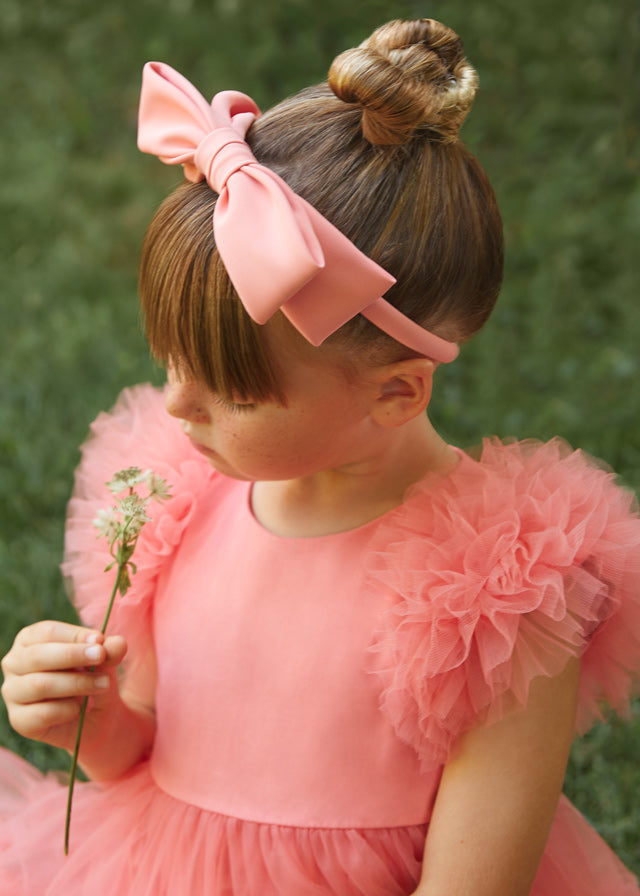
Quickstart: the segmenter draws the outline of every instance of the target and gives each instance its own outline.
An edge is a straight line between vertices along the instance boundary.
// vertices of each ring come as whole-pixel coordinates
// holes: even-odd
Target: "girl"
[[[141,267],[141,297],[151,349],[169,368],[165,394],[144,386],[126,392],[112,414],[99,416],[84,451],[70,508],[65,569],[86,627],[43,621],[20,632],[4,663],[3,693],[14,728],[27,736],[72,750],[82,696],[91,696],[80,759],[92,781],[76,789],[70,856],[62,855],[65,789],[5,754],[0,884],[7,895],[175,896],[386,896],[415,893],[424,896],[638,896],[637,882],[560,793],[572,732],[599,716],[600,701],[623,710],[640,663],[640,524],[632,500],[599,465],[560,442],[508,444],[488,440],[475,458],[443,442],[426,415],[435,374],[486,321],[498,293],[502,270],[501,221],[487,178],[457,136],[475,94],[476,77],[455,34],[435,21],[391,22],[333,62],[328,83],[303,91],[260,117],[250,98],[234,92],[219,93],[210,104],[170,67],[152,62],[144,69],[139,147],[185,169],[186,181],[159,209],[146,236]],[[106,602],[105,554],[90,521],[110,500],[104,481],[128,464],[151,468],[171,482],[173,498],[155,510],[139,541],[133,586],[117,604],[107,638],[97,632]]]

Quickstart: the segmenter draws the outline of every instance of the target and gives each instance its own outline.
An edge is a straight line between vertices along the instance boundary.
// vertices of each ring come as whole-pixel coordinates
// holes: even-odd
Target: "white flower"
[[[145,473],[138,467],[131,467],[118,472],[114,475],[113,479],[108,482],[107,486],[113,494],[118,494],[124,491],[132,488],[145,481],[145,477],[149,471]]]
[[[119,535],[120,531],[120,521],[115,507],[111,507],[98,510],[97,514],[93,521],[93,525],[99,530],[99,536],[105,537],[111,545]]]
[[[146,513],[146,506],[149,499],[142,499],[136,493],[125,496],[118,504],[118,508],[122,516],[122,535],[124,539],[128,541],[132,538],[138,535],[143,526],[150,519]]]
[[[143,480],[149,490],[149,497],[158,501],[164,501],[171,497],[170,489],[166,481],[151,470],[148,470],[143,473]]]

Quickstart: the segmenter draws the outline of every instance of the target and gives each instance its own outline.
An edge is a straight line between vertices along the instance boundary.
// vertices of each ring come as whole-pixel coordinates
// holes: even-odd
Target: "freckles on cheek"
[[[267,460],[272,456],[277,456],[278,452],[273,450],[272,445],[262,435],[235,430],[225,429],[221,434],[225,449],[241,462],[246,460],[250,462]]]

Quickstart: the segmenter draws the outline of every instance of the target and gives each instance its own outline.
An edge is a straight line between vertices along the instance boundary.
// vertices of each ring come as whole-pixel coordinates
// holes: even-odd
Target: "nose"
[[[196,382],[178,380],[170,376],[168,386],[165,396],[165,407],[169,414],[182,420],[199,424],[206,424],[210,422],[207,398],[207,390]]]

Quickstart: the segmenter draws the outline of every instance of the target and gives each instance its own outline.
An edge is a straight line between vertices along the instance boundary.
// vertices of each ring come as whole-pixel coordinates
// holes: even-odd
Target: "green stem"
[[[75,745],[70,772],[65,823],[65,828],[64,849],[65,855],[68,855],[69,849],[69,841],[72,801],[76,776],[77,774],[78,758],[81,738],[88,701],[88,697],[85,696],[82,703],[80,716],[77,729]]]
[[[89,696],[85,696],[83,700],[77,729],[75,745],[71,764],[65,823],[64,852],[68,856],[72,801],[77,771],[80,745]],[[114,602],[115,597],[117,593],[122,569],[125,563],[119,562],[117,569],[116,577],[104,619],[101,629],[101,634],[105,633]],[[94,671],[95,667],[91,667],[91,671]]]

